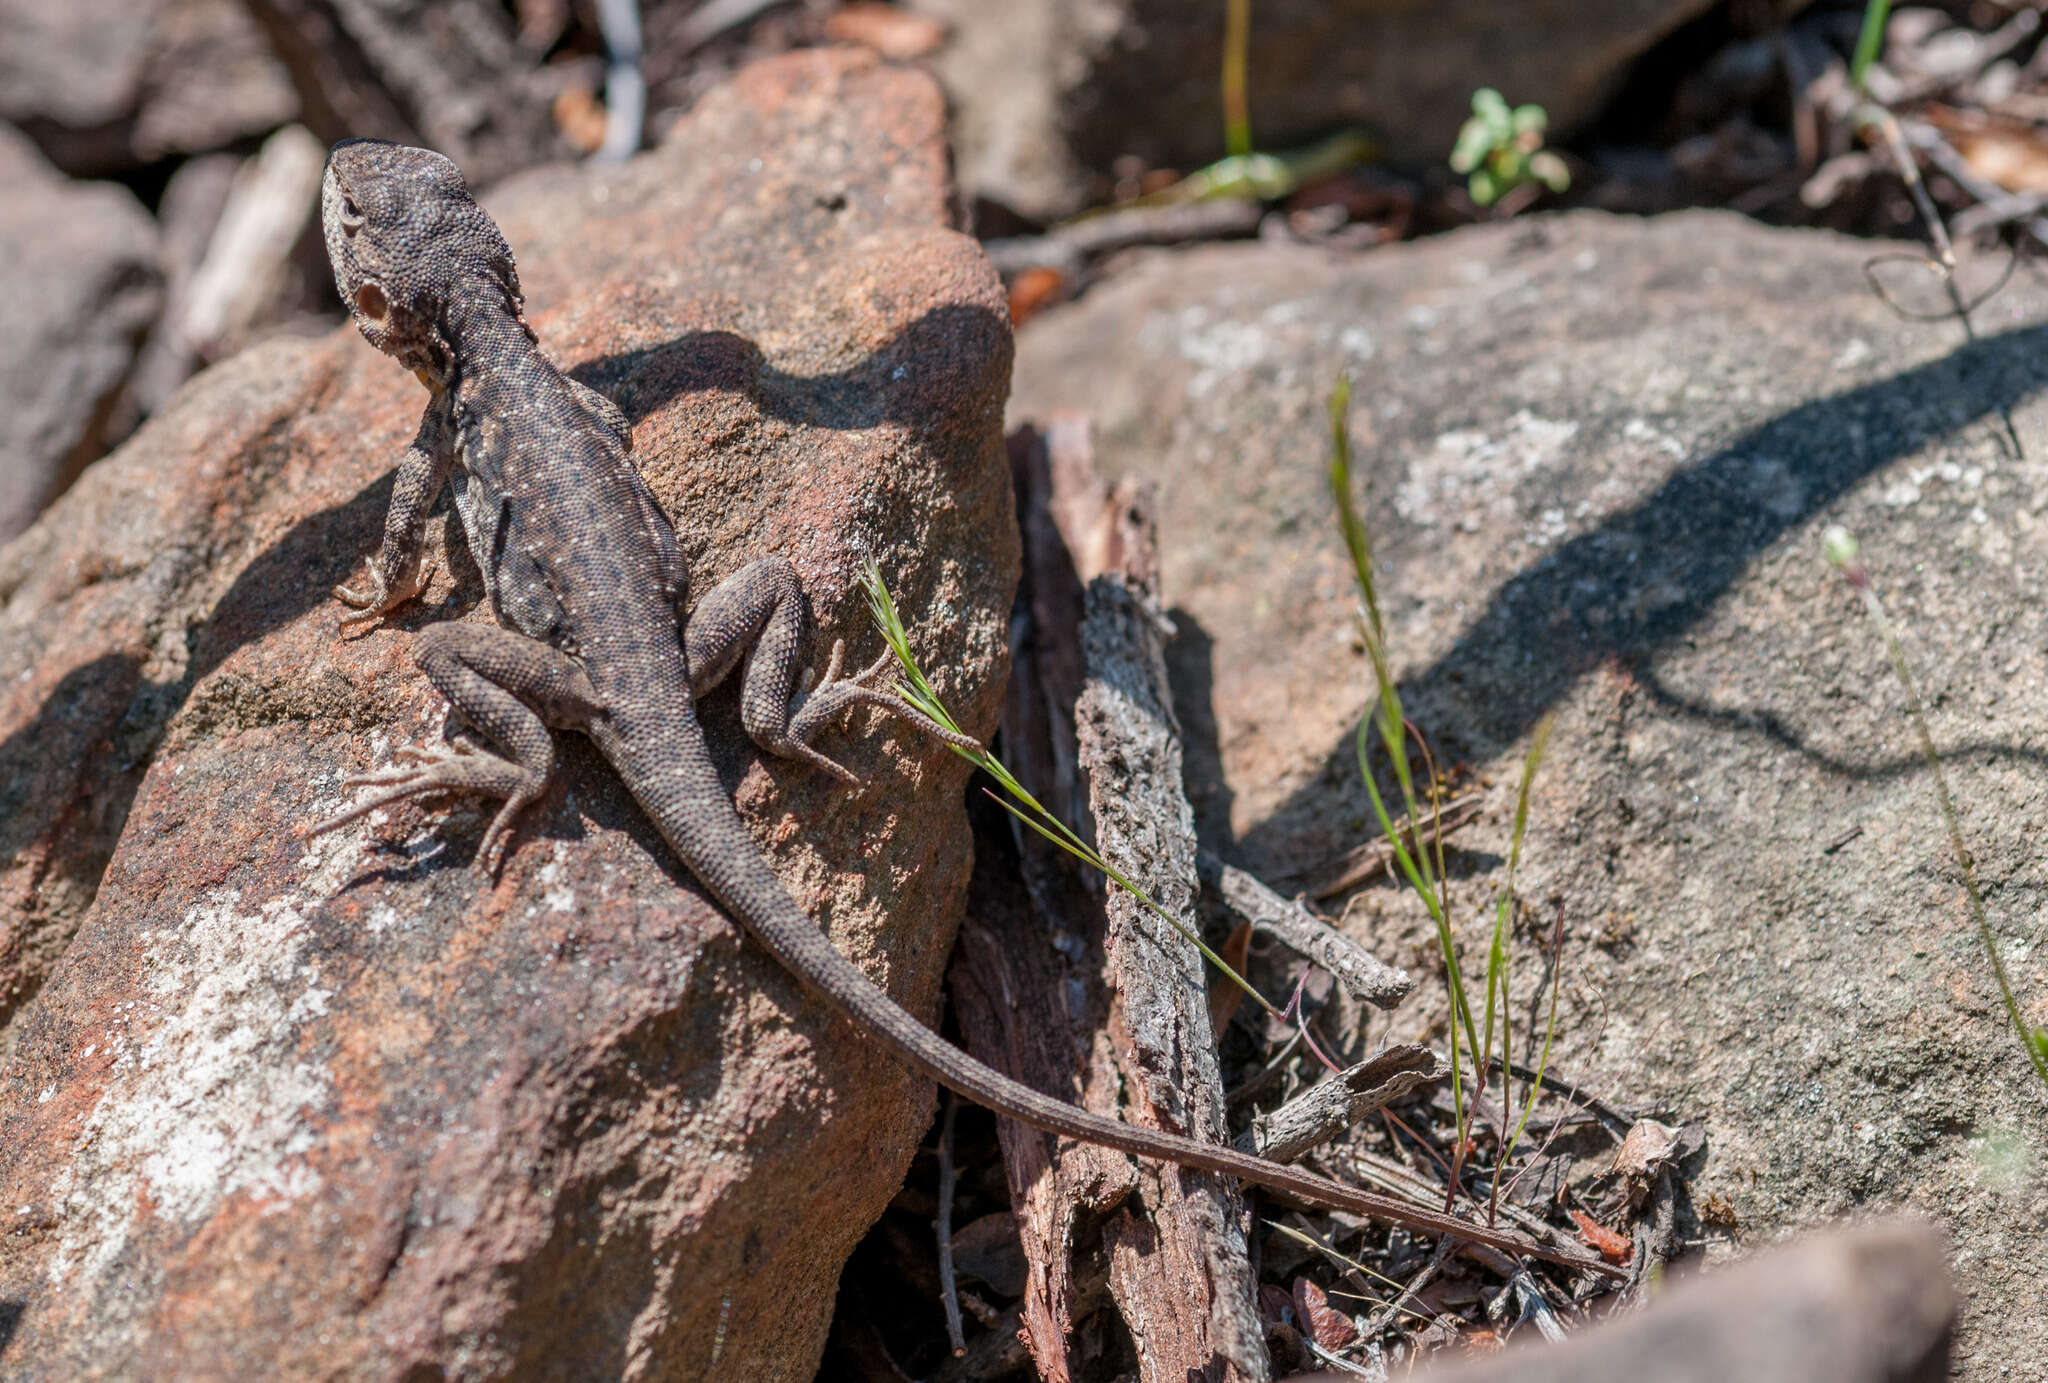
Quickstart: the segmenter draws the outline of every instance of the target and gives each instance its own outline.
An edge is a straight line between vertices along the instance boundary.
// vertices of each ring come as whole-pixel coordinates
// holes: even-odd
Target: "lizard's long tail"
[[[979,1104],[1026,1125],[1132,1154],[1231,1176],[1288,1193],[1308,1203],[1357,1212],[1428,1234],[1450,1236],[1612,1277],[1626,1274],[1593,1255],[1435,1212],[1218,1145],[1102,1117],[1041,1093],[997,1072],[926,1028],[844,957],[794,901],[758,849],[718,779],[697,727],[668,720],[656,734],[592,732],[677,855],[756,940],[787,968],[885,1043],[910,1067]]]

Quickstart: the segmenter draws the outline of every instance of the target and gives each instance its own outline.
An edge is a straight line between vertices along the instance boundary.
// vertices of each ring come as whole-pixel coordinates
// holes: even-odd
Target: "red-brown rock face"
[[[405,810],[312,842],[295,831],[353,796],[341,782],[434,730],[440,706],[407,658],[415,630],[435,620],[490,618],[459,536],[434,524],[438,574],[424,597],[383,629],[341,639],[329,590],[376,543],[394,461],[425,399],[416,383],[349,331],[316,342],[266,345],[211,371],[0,555],[0,997],[11,996],[14,1049],[0,1073],[0,1333],[0,1371],[39,1378],[799,1378],[814,1366],[842,1258],[891,1193],[929,1113],[930,1093],[782,973],[696,892],[590,747],[571,736],[560,780],[523,826],[495,884],[468,868],[484,820],[474,804]],[[972,242],[950,230],[941,100],[926,78],[849,54],[812,52],[755,68],[703,103],[660,150],[612,173],[541,169],[483,197],[514,245],[544,349],[618,400],[634,423],[636,454],[678,525],[698,592],[753,556],[783,552],[810,584],[823,652],[841,634],[859,659],[880,651],[855,583],[862,556],[878,558],[950,703],[970,731],[993,725],[1017,554],[999,431],[1011,349],[999,286]],[[800,902],[901,1001],[929,1014],[966,886],[961,761],[894,725],[857,714],[831,747],[865,777],[857,790],[753,754],[724,692],[704,707],[732,790]]]

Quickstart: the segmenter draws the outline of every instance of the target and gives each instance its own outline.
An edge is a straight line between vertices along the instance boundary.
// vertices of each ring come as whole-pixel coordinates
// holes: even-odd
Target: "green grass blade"
[[[1175,930],[1228,979],[1269,1014],[1279,1018],[1283,1013],[1212,949],[1037,800],[994,755],[984,749],[971,750],[948,745],[954,752],[989,774],[1009,796],[989,795],[1032,831],[1076,859],[1099,872],[1130,894],[1141,906]],[[910,651],[908,633],[876,564],[870,559],[864,566],[861,577],[874,621],[897,660],[905,680],[896,684],[895,692],[934,720],[958,733],[960,727],[943,705]]]
[[[1939,812],[1968,900],[1969,912],[1995,978],[2006,1013],[2040,1081],[2048,1088],[2048,1056],[2041,1035],[2028,1025],[2014,993],[1978,882],[1972,856],[1965,843],[1941,760],[1928,727],[1923,703],[1900,641],[1860,559],[1856,540],[1844,528],[1832,527],[1823,536],[1823,551],[1861,598],[1867,614],[1880,635],[1894,673],[1906,693],[1907,717],[1934,787]]]
[[[1850,79],[1852,89],[1859,97],[1863,95],[1868,70],[1880,52],[1891,6],[1890,0],[1867,0],[1865,12],[1851,64]]]

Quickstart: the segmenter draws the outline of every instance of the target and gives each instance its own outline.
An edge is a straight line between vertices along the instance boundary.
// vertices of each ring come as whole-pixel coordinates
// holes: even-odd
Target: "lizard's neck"
[[[496,377],[510,377],[539,352],[525,321],[507,308],[497,284],[487,281],[460,284],[443,314],[443,329],[451,362],[446,378],[426,380],[438,392],[451,389],[459,395],[478,380]]]

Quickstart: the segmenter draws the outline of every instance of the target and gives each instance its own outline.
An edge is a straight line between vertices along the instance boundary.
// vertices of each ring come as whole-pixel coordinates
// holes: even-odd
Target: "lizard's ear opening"
[[[356,291],[354,297],[354,310],[372,323],[382,324],[389,315],[389,303],[384,290],[377,284],[373,282],[361,285]]]

